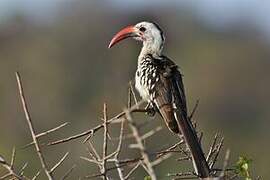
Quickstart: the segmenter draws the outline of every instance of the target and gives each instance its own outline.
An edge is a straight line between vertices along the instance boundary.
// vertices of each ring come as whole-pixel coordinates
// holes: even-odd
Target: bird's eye
[[[142,32],[145,32],[146,30],[146,28],[145,27],[141,27],[138,29]]]

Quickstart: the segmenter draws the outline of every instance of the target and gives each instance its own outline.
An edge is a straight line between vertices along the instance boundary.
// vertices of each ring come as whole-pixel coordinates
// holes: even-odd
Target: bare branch
[[[124,127],[124,122],[125,122],[123,118],[121,125],[120,133],[119,137],[119,141],[118,146],[116,150],[116,153],[114,159],[115,157],[115,164],[117,168],[117,170],[120,180],[124,180],[125,178],[123,173],[123,169],[120,167],[119,160],[118,161],[119,157],[121,151],[123,138],[124,130],[123,131]]]
[[[40,171],[38,171],[34,176],[32,179],[32,180],[36,180],[36,178],[40,175]]]
[[[230,155],[230,151],[229,148],[226,152],[224,161],[223,166],[222,173],[221,171],[220,177],[224,177],[225,175],[226,169],[228,165]]]
[[[75,163],[64,175],[61,179],[61,180],[65,180],[71,173],[76,167]]]
[[[221,138],[220,142],[217,146],[217,149],[214,157],[212,161],[209,165],[209,168],[212,169],[217,160],[219,154],[222,146],[223,146],[224,138]]]
[[[153,160],[152,165],[153,167],[158,165],[164,161],[165,160],[171,157],[172,155],[172,153],[169,153],[167,154],[163,156],[162,156],[154,161]]]
[[[191,160],[191,157],[189,156],[183,156],[185,157],[178,158],[177,161],[184,161]]]
[[[103,176],[105,175],[102,173],[96,173],[98,174],[93,174],[85,176],[85,178],[91,179],[92,178]],[[117,169],[117,168],[127,166],[127,164],[124,164],[118,167],[113,166],[115,167],[113,167],[107,168],[107,172]]]
[[[44,136],[48,134],[56,131],[64,127],[69,124],[71,123],[68,122],[66,122],[56,127],[41,133],[37,134],[36,136],[37,138],[40,137]]]
[[[126,112],[126,116],[129,126],[133,133],[133,135],[140,149],[140,152],[143,158],[143,162],[142,165],[145,166],[145,170],[147,171],[152,180],[156,180],[157,178],[152,165],[150,161],[150,159],[148,155],[144,146],[143,141],[139,133],[139,131],[136,126],[131,117],[130,112],[129,113],[126,109],[125,111]]]
[[[72,140],[74,140],[85,136],[92,135],[96,132],[104,127],[103,123],[93,128],[87,130],[83,132],[69,137],[52,142],[48,143],[49,146],[63,143],[68,142]],[[139,106],[144,103],[143,99],[142,101],[138,102],[138,104],[134,105],[129,109],[127,110],[131,113],[140,112],[147,112],[144,110],[138,109]],[[114,121],[124,116],[125,114],[125,112],[122,112],[120,113],[114,117],[108,120],[107,119],[107,124],[109,124]]]
[[[192,160],[192,158],[189,150],[187,149],[185,149],[181,147],[179,147],[180,152],[184,155],[185,155],[183,159],[179,158],[181,159],[178,159],[178,161],[182,161],[184,159]]]
[[[124,178],[125,180],[128,179],[129,179],[129,178],[133,173],[133,171],[134,173],[136,169],[141,165],[141,161],[139,161],[129,172]]]
[[[199,100],[197,100],[195,105],[189,117],[189,119],[192,119],[197,109],[199,104]]]
[[[199,177],[195,175],[194,172],[185,172],[183,173],[178,173],[168,174],[168,176],[171,176],[178,177],[173,179],[196,179]]]
[[[109,172],[116,169],[120,180],[124,180],[129,179],[132,174],[141,166],[142,166],[151,178],[151,180],[155,180],[157,179],[154,167],[170,157],[174,154],[179,153],[181,156],[177,159],[178,161],[189,160],[194,160],[188,144],[187,148],[181,145],[185,144],[184,136],[179,134],[180,141],[163,150],[156,152],[147,152],[145,144],[145,140],[162,130],[161,126],[156,127],[144,134],[140,130],[145,124],[136,124],[132,117],[132,113],[139,112],[149,112],[145,109],[139,109],[139,107],[144,101],[137,102],[136,95],[130,81],[129,85],[130,85],[128,93],[128,109],[124,109],[121,113],[109,119],[107,111],[107,106],[104,102],[102,123],[81,133],[59,140],[47,143],[47,145],[54,145],[63,143],[83,137],[85,138],[83,143],[87,142],[90,144],[87,147],[90,157],[79,157],[84,160],[93,163],[98,166],[99,170],[98,174],[90,174],[84,178],[93,178],[98,177],[107,180],[109,179]],[[33,142],[29,143],[24,147],[28,147],[34,145],[41,164],[44,171],[49,180],[54,180],[53,176],[55,171],[65,160],[69,155],[68,151],[50,170],[47,166],[38,138],[58,130],[70,123],[64,123],[56,127],[38,134],[36,134],[29,110],[25,97],[20,75],[16,71],[16,76],[19,93],[25,117],[30,130]],[[218,143],[219,137],[217,133],[210,147],[206,163],[209,167],[211,171],[211,176],[216,176],[220,171],[220,175],[219,179],[229,176],[231,172],[230,173],[227,168],[230,151],[226,152],[223,168],[215,169],[213,168],[217,160],[223,144],[223,137]],[[28,180],[23,174],[27,164],[26,162],[18,174],[13,169],[16,153],[16,149],[13,148],[10,166],[0,155],[0,164],[10,172],[1,178],[14,177],[13,179]],[[125,138],[135,138],[135,144],[129,144],[127,145],[138,148],[141,157],[121,159],[119,157],[122,150],[122,143]],[[114,152],[110,153],[108,149],[110,140],[109,127],[110,123],[121,122],[121,127],[118,139],[118,144],[116,149]],[[91,142],[90,138],[100,129],[104,129],[103,136],[102,152],[98,152],[94,145]],[[170,176],[174,176],[174,179],[198,179],[200,174],[195,170],[197,172],[191,172],[171,174]],[[126,119],[132,134],[128,134],[124,136],[124,123]],[[192,119],[198,107],[199,101],[198,99],[189,117],[188,117],[190,121]],[[74,164],[65,174],[61,179],[63,180],[68,177],[75,167]],[[196,138],[201,144],[203,133],[198,134],[196,133]],[[39,171],[31,180],[35,180],[41,172]],[[123,170],[129,169],[127,175]],[[131,106],[133,101],[135,105]],[[113,162],[115,166],[111,166]],[[131,166],[128,168],[125,166]],[[150,159],[151,156],[153,160]],[[133,96],[134,101],[132,99]]]
[[[89,140],[88,142],[90,147],[92,151],[92,152],[89,150],[90,155],[96,160],[99,161],[101,158],[97,152],[97,151],[93,145]]]
[[[108,141],[107,137],[108,133],[107,120],[107,106],[105,102],[104,105],[103,113],[104,123],[104,133],[103,137],[104,135],[103,144],[103,156],[101,165],[102,167],[101,172],[103,175],[103,179],[106,180],[107,178],[107,161],[106,156],[107,158],[107,151]]]
[[[59,161],[59,162],[55,164],[56,165],[52,167],[50,171],[50,173],[53,173],[55,170],[57,168],[62,164],[69,154],[69,152],[67,152]]]
[[[122,164],[129,164],[132,163],[130,164],[135,163],[139,161],[144,159],[141,157],[137,157],[139,158],[133,158],[129,159],[119,160],[119,163]]]
[[[206,159],[209,164],[209,162],[213,154],[214,149],[216,145],[218,137],[218,133],[216,133],[214,137],[214,139],[210,147],[209,152]]]
[[[184,140],[183,139],[181,140],[175,144],[168,148],[164,150],[157,152],[156,151],[157,157],[158,157],[162,156],[168,153],[172,152],[172,150],[173,150],[179,146],[179,145],[184,144]]]
[[[86,157],[81,156],[80,158],[91,163],[92,163],[96,164],[100,166],[101,164],[102,163],[94,159],[90,159]]]
[[[54,128],[38,134],[37,133],[36,137],[39,138],[46,135],[56,131],[64,127],[70,123],[68,122],[66,122]],[[30,142],[32,143],[29,143],[23,146],[22,149],[26,148],[32,145],[34,145],[34,142]]]
[[[150,137],[155,134],[161,130],[162,130],[162,127],[160,126],[157,127],[144,134],[141,138],[144,140]]]
[[[40,147],[39,143],[35,134],[35,132],[32,121],[29,111],[28,106],[26,102],[23,88],[21,80],[21,78],[18,72],[16,72],[17,86],[18,84],[19,93],[20,97],[24,112],[27,123],[29,127],[34,144],[43,169],[45,172],[49,180],[53,180],[54,179],[51,173],[48,169],[46,162],[44,158],[41,150]]]
[[[133,96],[133,98],[135,102],[135,104],[139,104],[138,103],[134,89],[131,81],[130,80],[129,84],[130,89],[129,94],[130,92]],[[130,100],[130,105],[127,107],[131,107],[131,102]],[[131,98],[130,99],[131,101]]]
[[[11,163],[10,164],[11,168],[13,168],[15,160],[16,153],[16,149],[14,146],[12,152]]]
[[[17,173],[15,171],[11,165],[6,162],[4,158],[0,155],[0,164],[6,169],[7,169],[9,173],[1,177],[0,178],[0,179],[4,179],[10,176],[16,177],[18,180],[24,180],[25,178]]]
[[[19,172],[20,176],[23,176],[25,168],[28,166],[28,162],[24,163],[24,164]]]

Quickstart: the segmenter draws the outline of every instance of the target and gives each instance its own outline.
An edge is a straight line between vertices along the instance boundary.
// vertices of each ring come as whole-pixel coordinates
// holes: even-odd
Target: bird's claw
[[[148,108],[150,109],[145,109],[147,110],[146,113],[147,115],[153,117],[154,116],[156,112],[155,112],[154,108]]]
[[[146,112],[146,115],[153,117],[154,116],[156,112],[153,106],[149,103],[145,108]]]

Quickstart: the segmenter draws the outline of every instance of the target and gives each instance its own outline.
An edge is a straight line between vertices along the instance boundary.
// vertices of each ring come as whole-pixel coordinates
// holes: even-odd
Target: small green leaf
[[[252,161],[252,160],[246,157],[242,156],[240,156],[235,166],[235,170],[238,175],[239,173],[239,175],[247,180],[251,180],[250,174],[249,171],[250,165]]]
[[[151,177],[150,176],[146,176],[145,175],[144,180],[151,180]]]

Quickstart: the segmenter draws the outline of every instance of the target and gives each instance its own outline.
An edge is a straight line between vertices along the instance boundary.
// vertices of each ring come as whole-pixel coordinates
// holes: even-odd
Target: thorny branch
[[[104,136],[103,145],[103,153],[102,164],[101,162],[102,166],[101,172],[103,175],[103,179],[106,180],[107,180],[107,161],[106,156],[107,158],[107,154],[108,138],[107,140],[108,134],[107,117],[107,106],[104,102],[104,107],[103,111],[104,115],[103,117],[104,123],[104,133],[103,138]]]
[[[128,95],[128,108],[117,115],[109,119],[107,113],[107,107],[104,103],[103,112],[103,122],[95,127],[78,134],[52,142],[46,143],[49,145],[54,145],[63,143],[83,137],[86,137],[84,141],[89,145],[88,150],[90,158],[82,157],[80,158],[95,164],[99,167],[100,173],[85,176],[85,178],[90,178],[101,177],[106,180],[109,179],[109,172],[116,170],[120,180],[127,180],[139,167],[143,167],[152,180],[156,180],[157,176],[154,167],[173,155],[180,155],[180,158],[176,158],[177,161],[189,160],[191,159],[190,152],[182,146],[186,144],[182,138],[174,144],[158,151],[150,152],[146,150],[145,141],[163,129],[159,126],[145,133],[140,132],[140,128],[146,124],[138,126],[132,118],[132,114],[136,112],[147,112],[147,110],[138,108],[145,102],[143,101],[138,102],[131,83],[130,84]],[[19,73],[16,71],[17,86],[18,84],[20,98],[25,116],[33,141],[25,146],[23,148],[34,145],[44,172],[49,180],[54,179],[53,174],[56,169],[64,162],[68,155],[68,151],[50,170],[47,165],[44,156],[40,147],[39,138],[56,131],[64,127],[70,123],[66,122],[56,127],[41,133],[36,134],[29,111],[29,108],[25,96],[23,87]],[[222,180],[226,178],[233,179],[238,176],[234,173],[228,174],[234,169],[227,168],[229,159],[230,151],[227,151],[224,159],[223,168],[215,168],[214,166],[217,161],[223,145],[223,138],[216,134],[208,152],[207,161],[211,171],[211,176],[216,177],[217,180]],[[4,179],[10,177],[21,180],[26,180],[30,179],[35,180],[40,175],[40,170],[31,178],[24,176],[24,171],[28,164],[26,162],[18,172],[14,168],[16,152],[15,148],[13,148],[11,160],[10,164],[6,162],[4,158],[0,155],[0,165],[7,169],[8,173],[1,177],[0,179]],[[130,139],[131,138],[135,140],[136,144],[128,144],[130,148],[132,146],[138,149],[140,153],[140,157],[131,157],[125,159],[121,159],[120,155],[123,150],[122,145],[124,140]],[[90,138],[98,131],[103,128],[104,129],[103,136],[103,143],[101,155],[100,156],[95,146],[91,142]],[[121,125],[118,138],[111,139],[108,133],[109,124],[121,122]],[[168,174],[175,179],[198,179],[197,175],[192,171],[188,172],[182,172],[171,174]],[[116,139],[118,142],[115,152],[110,153],[108,147],[109,143],[108,142]],[[77,165],[73,165],[60,179],[65,180]],[[124,124],[126,121],[132,133],[124,135]],[[192,120],[198,105],[198,100],[189,117]],[[135,104],[132,107],[132,95]],[[200,142],[202,142],[202,133],[200,133]]]
[[[126,121],[122,120],[121,125],[120,133],[119,138],[119,142],[117,147],[115,156],[114,157],[115,161],[115,165],[117,168],[117,170],[120,180],[124,180],[125,179],[124,175],[123,168],[120,167],[119,158],[122,147],[123,140],[124,130],[124,122]]]
[[[18,85],[19,93],[21,101],[25,115],[26,120],[29,127],[35,148],[41,163],[42,167],[46,174],[49,180],[53,180],[54,179],[52,173],[49,169],[46,162],[41,150],[38,140],[36,136],[32,121],[26,101],[24,93],[23,85],[22,84],[20,75],[17,71],[16,73],[17,85]]]
[[[8,177],[14,177],[20,180],[23,180],[27,178],[25,178],[15,171],[13,165],[15,157],[15,153],[12,153],[12,159],[10,164],[7,162],[6,161],[1,155],[0,158],[0,163],[6,170],[7,168],[8,173],[1,177],[0,178],[0,179],[4,179]],[[14,147],[13,152],[15,152],[14,148],[15,149]]]
[[[100,124],[95,127],[87,130],[83,132],[66,138],[51,142],[46,145],[54,145],[63,143],[83,137],[91,135],[91,136],[99,130],[103,128],[105,126],[102,124]],[[147,112],[143,109],[138,109],[139,106],[145,102],[143,100],[138,103],[139,104],[134,105],[128,110],[130,113],[141,112]],[[107,119],[107,124],[113,123],[112,122],[117,120],[125,115],[125,112],[122,112],[112,118],[108,120]]]
[[[44,136],[57,130],[67,125],[68,124],[67,122],[57,127],[41,133],[37,134],[36,133],[29,110],[29,107],[26,101],[25,95],[24,91],[23,86],[19,72],[15,72],[17,83],[19,94],[19,95],[22,105],[26,121],[30,130],[33,142],[27,145],[28,146],[33,144],[35,147],[36,152],[39,158],[42,168],[44,171],[48,179],[51,180],[55,179],[53,176],[55,169],[59,167],[64,161],[68,155],[70,153],[66,153],[61,160],[57,163],[50,170],[45,160],[45,158],[42,152],[38,138]],[[10,166],[9,171],[12,172],[15,158],[15,150],[14,148],[12,155],[11,165]],[[24,177],[23,174],[24,170],[27,166],[27,162],[22,168],[20,172],[19,173],[20,176],[17,177]],[[36,179],[40,173],[39,171],[32,179]],[[5,166],[8,167],[8,163],[4,163]],[[15,175],[17,174],[14,174],[15,178],[16,176]]]
[[[148,155],[144,146],[143,141],[141,137],[138,129],[135,124],[135,123],[131,117],[130,113],[127,110],[126,113],[126,118],[128,122],[128,124],[133,133],[133,135],[137,143],[138,147],[140,150],[141,155],[143,159],[143,163],[142,164],[145,169],[148,173],[152,180],[156,180],[157,179],[156,174],[153,168],[153,166],[150,160],[149,155]]]
[[[39,138],[49,134],[58,130],[68,125],[69,123],[70,122],[66,122],[56,127],[41,133],[37,134],[36,137],[37,138]],[[32,145],[34,145],[34,142],[30,142],[32,143],[29,143],[22,147],[22,149],[26,148]]]

